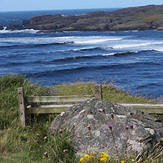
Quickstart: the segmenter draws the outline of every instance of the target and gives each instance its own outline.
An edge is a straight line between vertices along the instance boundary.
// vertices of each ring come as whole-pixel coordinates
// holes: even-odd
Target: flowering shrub
[[[109,155],[107,153],[103,152],[101,152],[100,155],[100,161],[103,162],[107,162],[109,158]]]

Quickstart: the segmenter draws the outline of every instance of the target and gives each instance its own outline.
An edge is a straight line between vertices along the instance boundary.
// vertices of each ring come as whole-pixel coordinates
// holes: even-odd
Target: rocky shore
[[[8,30],[23,29],[31,28],[36,30],[49,31],[47,32],[54,31],[108,31],[113,31],[134,30],[150,30],[154,29],[159,30],[163,30],[163,5],[149,5],[151,6],[133,7],[117,10],[113,12],[94,12],[81,15],[68,16],[64,15],[45,15],[33,17],[29,20],[24,20],[23,24],[21,25],[11,25],[7,27]]]

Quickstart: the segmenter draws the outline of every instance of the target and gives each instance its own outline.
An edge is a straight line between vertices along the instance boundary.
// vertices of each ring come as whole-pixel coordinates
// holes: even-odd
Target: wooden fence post
[[[18,103],[19,111],[18,109],[19,114],[19,118],[20,124],[23,128],[26,126],[26,109],[24,101],[24,97],[23,88],[21,87],[19,88],[18,89]]]
[[[102,100],[102,85],[100,84],[101,85],[97,84],[95,86],[95,98],[101,100]]]

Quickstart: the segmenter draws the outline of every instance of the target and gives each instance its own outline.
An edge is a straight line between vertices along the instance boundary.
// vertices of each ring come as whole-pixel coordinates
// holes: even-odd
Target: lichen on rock
[[[143,113],[140,111],[132,108],[126,107],[116,104],[95,99],[91,99],[79,104],[75,105],[71,107],[63,114],[62,113],[55,118],[51,125],[50,130],[51,133],[54,134],[61,128],[70,131],[70,138],[74,144],[75,149],[77,150],[77,154],[82,155],[86,153],[101,152],[105,152],[114,157],[118,157],[122,156],[127,153],[127,154],[132,155],[138,153],[142,153],[146,150],[152,150],[152,148],[159,140],[163,135],[163,126],[161,123],[155,122],[155,118],[151,116],[147,113]]]

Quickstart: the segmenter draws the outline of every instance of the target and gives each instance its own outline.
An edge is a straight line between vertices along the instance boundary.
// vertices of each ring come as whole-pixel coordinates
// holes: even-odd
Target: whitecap
[[[163,44],[163,42],[145,42],[143,43],[130,44],[126,44],[116,45],[112,46],[113,49],[118,49],[129,48],[142,47],[154,45],[159,45]]]
[[[156,49],[151,49],[159,52],[163,52],[163,48],[154,48]]]
[[[76,44],[96,44],[105,42],[110,41],[118,41],[123,39],[123,37],[103,36],[79,36],[81,37],[77,36],[69,36],[65,37],[56,37],[60,40],[67,40],[72,41]]]
[[[76,41],[73,43],[80,44],[96,44],[108,41],[115,41],[122,40],[122,38],[101,38],[97,39],[83,40]]]
[[[102,56],[113,56],[117,54],[118,53],[105,53],[107,54],[102,54]]]
[[[16,43],[27,44],[50,44],[55,43],[53,44],[58,43],[65,43],[65,42],[64,38],[63,40],[60,40],[56,37],[18,37],[20,38],[14,37],[10,37],[8,38],[1,38],[0,42],[10,43],[14,43],[18,44]]]
[[[0,30],[0,33],[36,33],[40,31],[38,30],[31,29],[17,30],[7,30],[7,29],[5,26],[3,30]]]

